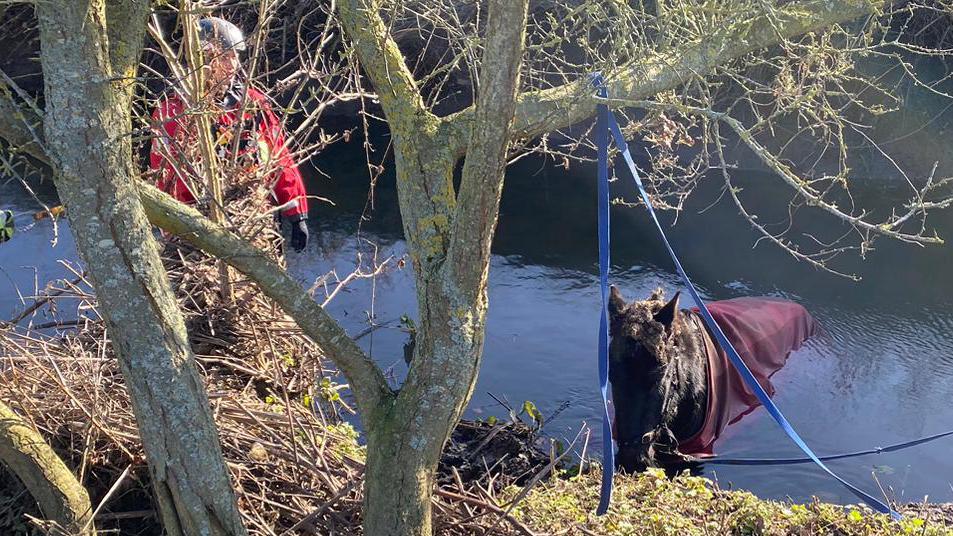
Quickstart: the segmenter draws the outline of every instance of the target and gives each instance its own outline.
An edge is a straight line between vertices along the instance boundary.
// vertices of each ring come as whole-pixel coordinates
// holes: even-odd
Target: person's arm
[[[176,97],[162,99],[152,114],[154,128],[149,157],[149,170],[155,177],[157,187],[183,203],[191,203],[195,200],[190,190],[180,175],[173,160],[179,156],[179,143],[184,131],[181,127],[180,120],[184,109],[182,101]]]
[[[288,220],[291,224],[291,247],[296,251],[302,251],[307,245],[309,239],[308,218],[308,205],[302,179],[296,165],[288,155],[287,162],[282,162],[280,158],[278,162],[280,169],[279,176],[274,188],[275,195],[280,206],[289,203],[288,207],[281,211],[282,217]]]
[[[308,213],[308,205],[303,181],[297,166],[289,154],[283,156],[277,156],[277,176],[273,191],[279,206],[289,205],[282,210],[282,216],[292,221],[299,219],[307,219]]]
[[[273,191],[278,205],[286,207],[281,210],[281,217],[290,221],[292,230],[291,247],[299,252],[307,245],[309,234],[307,225],[308,213],[307,193],[298,167],[286,145],[280,123],[263,96],[257,95],[265,123],[261,127],[261,135],[268,147],[272,160],[269,164],[275,168],[272,178],[274,182]]]

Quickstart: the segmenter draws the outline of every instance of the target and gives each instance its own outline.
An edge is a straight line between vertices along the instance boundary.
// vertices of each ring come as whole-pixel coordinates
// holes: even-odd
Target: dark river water
[[[928,248],[880,241],[865,261],[849,260],[838,266],[864,278],[857,283],[812,269],[767,244],[752,248],[756,236],[725,200],[699,215],[719,194],[716,178],[701,187],[671,233],[683,263],[706,298],[719,299],[749,295],[784,296],[804,304],[827,332],[791,356],[787,366],[775,376],[778,404],[817,453],[835,453],[885,445],[953,428],[953,274],[953,250],[947,246]],[[490,305],[484,363],[467,417],[506,416],[491,394],[517,407],[531,399],[545,415],[560,412],[544,429],[549,435],[570,440],[583,421],[591,424],[596,441],[600,431],[596,354],[599,309],[594,169],[582,165],[567,171],[542,166],[539,162],[523,162],[509,169],[490,274]],[[367,196],[366,178],[353,178],[363,154],[324,162],[331,179],[316,180],[315,187],[339,203],[316,221],[323,243],[290,260],[298,279],[312,280],[335,268],[342,277],[351,270],[358,251],[377,258],[404,255],[393,183],[384,177],[376,189],[374,217],[361,225],[361,239],[354,238]],[[833,462],[834,470],[879,496],[874,474],[892,497],[913,500],[953,501],[953,465],[947,456],[952,438],[898,452]],[[372,281],[364,279],[334,301],[332,309],[354,334],[365,328],[368,313],[394,328],[378,330],[360,342],[398,381],[406,371],[402,358],[406,335],[393,322],[403,314],[416,315],[413,275],[408,267]],[[681,284],[643,209],[619,208],[613,209],[613,281],[629,298],[644,297],[660,285],[672,293]],[[749,489],[765,497],[807,499],[813,494],[839,503],[857,500],[813,465],[774,467],[705,467],[703,472],[727,486]],[[800,456],[797,449],[762,409],[730,428],[716,448],[720,455],[752,457]],[[787,199],[772,176],[750,170],[734,174],[750,200]],[[860,188],[872,199],[891,199],[899,193],[879,182]],[[934,222],[943,234],[953,234],[953,214],[942,214]],[[635,199],[633,186],[618,180],[614,193]]]
[[[804,304],[828,333],[792,355],[786,367],[775,376],[776,401],[809,444],[821,455],[880,446],[953,428],[953,250],[948,246],[924,248],[880,240],[864,262],[853,258],[837,265],[864,278],[853,282],[811,269],[766,243],[752,248],[756,237],[726,199],[699,213],[719,196],[717,177],[701,186],[670,234],[685,266],[704,295],[711,300],[750,295],[785,296]],[[600,430],[596,351],[600,304],[597,275],[594,169],[581,165],[567,171],[527,159],[509,168],[490,275],[490,306],[484,364],[467,417],[507,416],[491,394],[517,407],[531,399],[545,416],[558,415],[546,423],[545,432],[552,437],[571,439],[584,421],[594,429],[589,452],[598,447]],[[313,241],[305,253],[289,255],[289,266],[298,279],[308,284],[333,269],[342,278],[352,270],[360,253],[367,267],[373,258],[401,257],[405,252],[392,177],[384,175],[377,186],[371,218],[358,225],[369,195],[362,151],[356,142],[331,148],[318,163],[327,176],[312,175],[309,190],[337,203],[312,208]],[[417,315],[410,263],[402,269],[392,268],[377,278],[356,281],[334,300],[329,309],[354,335],[367,328],[369,315],[384,326],[359,341],[398,383],[406,372],[402,355],[407,336],[396,324],[400,315]],[[832,469],[879,497],[876,478],[894,499],[953,501],[953,463],[948,456],[953,439],[946,439],[902,451],[833,462]],[[613,280],[628,298],[643,297],[659,285],[670,294],[681,285],[642,208],[613,208]],[[16,288],[25,296],[51,279],[69,274],[57,260],[77,258],[66,223],[60,224],[58,244],[50,248],[51,224],[43,222],[0,247],[0,315],[6,319],[22,307]],[[725,487],[746,488],[766,497],[805,500],[814,495],[830,501],[856,502],[854,497],[812,465],[748,468],[707,466],[702,471]],[[758,457],[799,456],[798,450],[761,409],[731,428],[715,448],[721,455]],[[760,171],[734,172],[747,198],[770,213],[772,200],[788,198],[776,179]],[[856,185],[859,198],[881,203],[901,194],[886,177],[874,177]],[[17,183],[0,183],[0,208],[23,212],[36,210],[36,205]],[[824,218],[807,217],[804,229],[841,233],[836,224]],[[953,239],[953,214],[944,213],[932,220],[943,236]],[[627,180],[614,183],[615,193],[634,200],[635,194]],[[935,125],[913,139],[935,141],[941,129]],[[41,197],[53,199],[50,187],[39,186]]]

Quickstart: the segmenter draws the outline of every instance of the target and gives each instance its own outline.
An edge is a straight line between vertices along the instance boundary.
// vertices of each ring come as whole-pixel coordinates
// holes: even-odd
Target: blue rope
[[[829,461],[896,451],[901,450],[942,438],[953,436],[953,430],[922,437],[917,439],[894,444],[884,447],[877,447],[865,450],[818,457],[823,461]],[[787,465],[807,463],[813,463],[813,459],[809,457],[793,458],[729,458],[714,456],[716,457],[693,460],[701,463],[710,464],[756,466],[763,465]]]
[[[600,112],[597,119],[598,167],[598,196],[600,201],[598,207],[598,223],[600,280],[602,304],[599,333],[599,377],[603,408],[603,468],[601,492],[597,514],[602,515],[607,511],[611,496],[613,475],[615,466],[611,422],[608,407],[608,342],[609,338],[607,313],[608,307],[608,274],[610,263],[610,238],[608,164],[608,114]],[[598,95],[603,98],[607,97],[606,88],[598,87]]]
[[[616,145],[620,150],[647,209],[678,272],[695,302],[706,324],[746,383],[755,393],[761,403],[789,437],[812,461],[878,512],[888,513],[897,521],[901,516],[884,503],[838,476],[820,460],[794,429],[755,378],[714,319],[678,259],[656,215],[651,201],[639,175],[623,134],[614,116],[605,104],[598,104],[597,136],[599,155],[599,213],[600,271],[603,301],[602,321],[600,327],[600,381],[604,379],[603,368],[608,368],[608,350],[602,339],[606,320],[607,310],[609,242],[608,211],[609,207],[607,141],[604,132],[604,124],[611,131]],[[604,477],[598,514],[604,513],[611,494],[611,480]],[[595,74],[591,80],[598,90],[598,97],[608,98],[601,74]],[[614,469],[614,465],[604,465],[604,472],[611,473]],[[612,455],[604,455],[604,463],[611,463]],[[605,401],[608,392],[602,382],[602,393]],[[610,425],[606,416],[605,430]]]

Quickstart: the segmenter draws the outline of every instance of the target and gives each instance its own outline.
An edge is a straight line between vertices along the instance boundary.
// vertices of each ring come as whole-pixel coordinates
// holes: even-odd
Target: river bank
[[[581,474],[577,460],[551,472],[545,454],[538,450],[532,472],[500,464],[508,445],[526,446],[525,426],[466,422],[461,425],[471,442],[463,451],[458,443],[442,465],[440,484],[435,493],[435,534],[450,536],[477,534],[532,535],[797,535],[882,536],[904,534],[929,536],[953,534],[953,505],[923,503],[897,506],[905,517],[900,523],[860,506],[842,506],[816,501],[805,505],[763,500],[748,492],[721,489],[716,482],[702,477],[681,476],[673,479],[656,470],[637,475],[616,475],[613,502],[606,516],[596,517],[601,472],[598,465],[586,464]],[[364,450],[354,429],[345,424],[328,422],[294,399],[276,400],[266,395],[265,401],[250,392],[241,395],[219,391],[210,394],[227,460],[240,497],[240,506],[251,534],[360,534]],[[78,472],[86,477],[95,506],[104,506],[97,516],[98,528],[118,530],[120,534],[160,534],[149,493],[148,473],[133,429],[113,429],[123,408],[110,405],[87,430],[82,456],[74,434],[83,428],[82,421],[69,422],[48,437],[74,465],[81,456]],[[0,533],[12,535],[39,534],[23,515],[39,515],[21,484],[0,471]],[[477,476],[453,469],[460,453],[491,469]],[[129,452],[103,457],[100,449],[116,438]],[[472,434],[473,426],[497,433]],[[109,433],[88,435],[94,426]]]
[[[686,476],[670,479],[657,470],[634,476],[616,476],[613,504],[606,516],[596,517],[593,513],[598,502],[599,472],[594,471],[577,479],[555,479],[531,493],[514,511],[518,519],[527,520],[538,534],[661,535],[820,535],[859,536],[911,534],[916,535],[953,535],[953,505],[909,504],[899,508],[904,517],[900,522],[893,522],[887,515],[874,514],[864,507],[843,506],[820,502],[801,504],[762,500],[749,492],[724,490],[708,479]]]
[[[251,534],[360,534],[365,453],[357,430],[345,421],[353,418],[346,390],[333,367],[286,316],[241,279],[234,281],[238,302],[229,306],[219,306],[214,283],[219,275],[213,262],[198,252],[179,249],[179,269],[169,270],[190,325],[190,335],[203,375],[244,520]],[[900,523],[861,507],[846,507],[820,502],[797,504],[761,500],[749,492],[721,489],[716,480],[687,476],[670,479],[657,470],[635,476],[616,475],[614,500],[607,516],[595,517],[601,469],[587,458],[584,434],[570,447],[549,442],[532,423],[513,420],[464,421],[458,426],[444,454],[434,498],[436,534],[453,536],[474,534],[683,535],[732,534],[953,535],[953,506],[942,504],[911,504],[900,507],[906,516]],[[96,303],[78,271],[75,279],[53,283],[31,314],[0,330],[0,353],[7,367],[0,380],[0,395],[42,433],[90,491],[99,529],[128,534],[158,534],[146,465],[129,402],[106,332],[95,311]],[[40,516],[27,492],[5,472],[0,477],[0,534],[38,534],[25,515]],[[51,332],[49,327],[72,300],[80,302],[82,322]]]
[[[198,356],[246,519],[254,534],[280,533],[304,522],[293,533],[359,533],[363,455],[358,431],[345,423],[359,419],[340,403],[349,403],[344,386],[329,363],[301,337],[299,329],[243,281],[238,281],[238,290],[248,298],[236,312],[254,311],[254,316],[233,316],[236,311],[207,311],[217,294],[213,284],[196,284],[196,277],[214,280],[218,272],[210,265],[191,274],[172,269],[173,284],[191,298],[183,301]],[[538,453],[530,464],[515,464],[501,473],[469,475],[459,463],[445,465],[435,512],[443,534],[474,534],[488,526],[503,534],[643,534],[636,527],[651,527],[649,534],[722,534],[863,534],[948,534],[949,507],[941,504],[907,505],[908,517],[925,521],[921,528],[887,523],[881,515],[859,521],[827,494],[820,506],[794,507],[720,489],[716,478],[665,483],[651,476],[619,477],[614,509],[607,518],[595,518],[599,471],[567,481],[580,452],[577,445],[558,478],[541,478],[506,516],[511,502],[549,461],[549,452]],[[99,518],[106,528],[121,528],[123,534],[154,534],[148,476],[118,370],[107,362],[108,351],[100,346],[83,347],[46,330],[60,339],[54,345],[24,346],[32,357],[18,361],[12,376],[20,388],[3,394],[4,400],[14,400],[84,479],[97,506],[115,485],[117,490],[105,503]],[[566,327],[575,316],[533,317],[544,309],[550,316],[565,303],[576,316],[592,284],[574,268],[589,260],[579,241],[565,246],[579,263],[532,262],[533,249],[512,241],[516,233],[547,237],[543,231],[526,233],[550,219],[524,217],[525,210],[505,211],[501,248],[522,252],[523,257],[499,257],[493,267],[498,290],[492,299],[503,316],[494,321],[483,380],[491,380],[487,388],[515,399],[533,398],[546,416],[578,428],[580,403],[557,416],[559,404],[528,391],[493,380],[494,375],[520,380],[547,368],[527,360],[528,350],[562,360],[580,352],[538,345]],[[505,453],[526,454],[526,430],[498,431],[495,438],[521,446],[518,450],[486,449],[482,442],[495,428],[486,414],[473,411],[468,426],[486,428],[454,446],[450,454],[474,467],[495,465]],[[578,196],[580,178],[572,175],[544,179],[545,197],[527,192],[538,188],[540,180],[517,168],[508,198],[532,202],[538,216]],[[95,300],[73,275],[49,290],[69,289],[51,309],[40,309],[34,326],[70,320],[69,313],[82,309],[91,329],[96,321]],[[325,234],[323,248],[341,247],[337,255],[292,257],[299,281],[315,281],[320,274],[301,271],[339,269],[344,280],[352,245],[339,230]],[[327,304],[353,334],[366,325],[362,314],[373,279],[357,280]],[[376,279],[377,314],[381,320],[412,310],[411,301],[393,299],[394,289],[412,289],[412,275],[406,267]],[[12,504],[30,503],[20,490],[4,486],[4,496],[12,498],[0,521],[0,533],[16,534],[14,527],[29,527]],[[375,331],[382,366],[407,338],[400,328]],[[793,494],[815,493],[790,473],[763,471],[759,477]],[[560,377],[548,377],[537,385],[559,397],[574,390],[559,385]],[[647,262],[643,245],[636,251],[622,250],[624,265]],[[635,269],[624,276],[655,283],[663,272]],[[400,258],[399,245],[376,236],[382,259],[391,253]],[[36,239],[43,248],[48,229],[38,228],[17,238]],[[692,238],[694,219],[689,216],[681,225],[681,241]],[[348,220],[344,212],[327,211],[320,224]],[[798,360],[809,368],[828,362],[811,353]],[[381,206],[393,196],[392,185],[386,181],[379,191]],[[589,389],[588,367],[569,374]],[[558,228],[560,237],[588,231],[568,224]],[[556,282],[560,301],[537,291]],[[730,473],[719,482],[750,488]],[[341,207],[361,205],[335,191]],[[762,442],[735,441],[749,448],[771,449]],[[269,348],[270,341],[297,341],[290,347]],[[923,310],[924,296],[909,297],[912,306]],[[558,246],[546,243],[548,256],[561,254]],[[658,495],[646,492],[648,484],[668,491]],[[904,314],[903,306],[893,299],[893,315]],[[880,480],[890,487],[890,474],[877,470]],[[880,265],[894,280],[903,273]],[[520,307],[507,298],[519,291]],[[833,323],[836,341],[845,329]],[[839,316],[816,308],[827,320]],[[535,323],[519,326],[520,319],[536,318]],[[699,498],[699,486],[712,490]],[[784,394],[800,387],[792,381]],[[375,225],[394,227],[387,219]]]

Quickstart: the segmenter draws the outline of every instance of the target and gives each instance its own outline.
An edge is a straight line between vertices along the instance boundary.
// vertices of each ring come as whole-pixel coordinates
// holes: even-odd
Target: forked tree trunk
[[[443,447],[469,400],[476,380],[482,352],[486,307],[451,314],[446,307],[436,307],[421,323],[420,338],[415,347],[416,372],[404,385],[388,410],[378,412],[368,424],[368,434],[364,510],[364,528],[367,535],[424,536],[432,535],[431,501],[437,467]],[[438,301],[453,303],[455,298],[446,297]],[[462,323],[455,321],[462,316],[470,320]]]
[[[107,40],[107,10],[103,0],[46,0],[35,3],[39,22],[46,107],[44,127],[47,149],[55,171],[55,185],[68,210],[70,224],[81,256],[90,274],[130,396],[149,465],[160,517],[168,535],[245,535],[203,384],[197,372],[180,311],[172,293],[154,239],[138,197],[131,137],[129,74],[134,73],[142,44],[148,1],[109,0],[109,40]],[[119,50],[108,50],[111,42]]]
[[[428,536],[432,533],[431,500],[439,454],[470,398],[478,376],[484,343],[490,246],[495,230],[517,94],[528,0],[490,0],[475,117],[466,139],[466,154],[459,191],[454,191],[452,173],[457,159],[439,133],[439,120],[423,108],[414,80],[387,35],[386,27],[376,14],[377,2],[339,4],[347,27],[379,90],[393,134],[400,206],[416,275],[419,327],[413,360],[406,380],[393,400],[367,418],[368,454],[365,490],[365,534],[377,536]],[[381,47],[380,37],[384,38],[383,57],[365,47]],[[383,84],[389,84],[398,98],[393,99]]]

